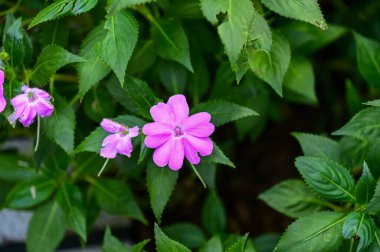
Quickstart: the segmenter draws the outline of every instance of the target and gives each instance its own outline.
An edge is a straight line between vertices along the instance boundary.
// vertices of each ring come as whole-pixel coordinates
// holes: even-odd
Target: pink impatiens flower
[[[11,124],[14,124],[18,119],[21,124],[26,127],[30,126],[34,121],[35,117],[37,116],[42,118],[51,116],[54,110],[54,108],[50,101],[52,97],[45,91],[38,88],[30,88],[24,84],[22,87],[22,93],[11,99],[11,103],[15,111],[10,115],[8,119]]]
[[[110,159],[115,158],[118,153],[130,157],[133,150],[133,146],[132,143],[131,138],[138,136],[139,132],[139,128],[136,126],[132,128],[128,128],[127,126],[117,123],[109,119],[103,119],[101,123],[101,127],[106,131],[113,134],[108,135],[103,141],[101,150],[100,155],[105,158]]]
[[[4,73],[1,69],[0,72],[0,113],[3,112],[6,106],[6,101],[4,97],[4,91],[3,87],[4,81]]]
[[[184,156],[192,164],[200,164],[200,159],[198,153],[202,156],[206,156],[211,154],[213,150],[213,143],[209,137],[214,131],[214,125],[210,122],[211,118],[210,114],[206,112],[202,112],[189,116],[189,107],[184,95],[175,95],[169,98],[166,104],[161,102],[151,108],[150,113],[155,122],[144,125],[143,132],[146,136],[145,141],[145,145],[150,148],[156,148],[153,155],[153,159],[156,165],[163,167],[167,165],[173,170],[179,170],[183,165]]]

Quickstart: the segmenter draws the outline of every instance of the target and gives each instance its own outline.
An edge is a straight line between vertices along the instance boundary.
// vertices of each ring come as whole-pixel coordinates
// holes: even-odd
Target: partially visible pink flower
[[[8,118],[9,122],[13,124],[17,119],[21,123],[26,127],[27,127],[33,123],[36,116],[38,116],[42,118],[51,116],[54,110],[54,108],[50,101],[51,97],[47,92],[38,88],[30,88],[24,84],[22,87],[22,93],[11,99],[11,103],[15,111]]]
[[[155,122],[144,125],[143,132],[146,136],[145,141],[145,145],[150,148],[156,148],[153,155],[153,159],[156,165],[163,167],[167,165],[173,170],[179,170],[183,165],[184,156],[193,164],[200,164],[200,159],[198,153],[202,156],[206,156],[211,154],[213,150],[213,143],[209,137],[214,131],[214,125],[210,122],[211,118],[210,114],[206,112],[202,112],[189,116],[189,107],[184,95],[175,95],[169,98],[166,104],[161,102],[151,108],[150,113]]]
[[[3,112],[6,106],[6,101],[4,97],[4,92],[3,88],[4,80],[4,73],[1,69],[0,72],[0,113]]]
[[[127,126],[117,123],[109,119],[103,119],[101,123],[101,127],[106,131],[113,134],[108,135],[103,141],[101,150],[100,155],[105,158],[110,159],[115,158],[118,153],[130,157],[133,150],[133,146],[132,143],[131,138],[138,136],[139,132],[139,128],[136,126],[132,128],[128,128]]]

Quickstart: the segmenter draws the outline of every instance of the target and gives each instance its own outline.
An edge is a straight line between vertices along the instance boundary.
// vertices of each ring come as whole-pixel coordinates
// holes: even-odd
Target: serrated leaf
[[[345,201],[357,201],[353,194],[354,190],[354,181],[349,171],[337,163],[327,159],[318,158],[314,157],[297,157],[295,163],[295,165],[309,186],[313,189],[321,196],[325,198],[330,200]]]
[[[380,180],[378,180],[376,184],[376,187],[375,192],[372,198],[368,204],[365,210],[366,213],[374,215],[380,212]]]
[[[206,239],[204,232],[197,226],[191,223],[183,222],[179,223],[173,224],[172,225],[164,227],[163,230],[165,234],[167,234],[170,238],[179,242],[191,249],[195,249],[198,248],[203,244]]]
[[[163,58],[169,60],[173,60],[185,66],[189,70],[193,73],[193,68],[191,63],[190,56],[189,46],[187,36],[185,32],[180,23],[166,19],[161,18],[155,21],[151,29],[151,35],[153,40],[154,46],[156,50],[158,55]]]
[[[370,101],[363,103],[366,105],[377,107],[380,107],[380,99],[375,100]]]
[[[34,66],[33,71],[30,76],[33,81],[41,85],[46,84],[49,79],[54,73],[67,64],[84,61],[84,59],[67,51],[64,49],[56,45],[47,45],[42,51],[38,57],[37,61]]]
[[[217,15],[220,13],[226,13],[228,9],[228,2],[224,0],[201,0],[200,3],[201,9],[203,14],[206,18],[207,20],[213,24],[215,24],[218,22]]]
[[[107,64],[109,65],[118,78],[121,85],[123,85],[127,66],[137,42],[138,34],[138,28],[137,23],[131,14],[124,11],[120,11],[111,16],[108,16],[103,29],[107,29],[107,34],[103,41],[99,43],[94,46],[95,53]]]
[[[123,243],[113,236],[109,227],[107,226],[104,236],[103,241],[103,246],[102,251],[105,252],[129,252],[129,250],[124,243]]]
[[[135,104],[134,104],[133,100],[129,94],[126,86],[121,86],[116,76],[113,76],[107,80],[106,85],[109,92],[117,102],[118,102],[126,109],[131,112],[138,115],[138,111]]]
[[[158,167],[151,163],[147,166],[147,184],[150,200],[151,207],[158,222],[161,222],[161,217],[165,207],[175,187],[178,177],[179,172],[171,170],[167,168],[162,168]]]
[[[226,213],[223,204],[218,196],[216,191],[212,190],[208,195],[202,209],[202,221],[203,227],[207,230],[209,234],[220,234],[224,232],[226,227]]]
[[[154,230],[155,235],[156,245],[157,252],[190,252],[192,251],[180,243],[169,238],[160,228],[157,223],[155,223]]]
[[[291,179],[283,181],[266,191],[260,194],[258,198],[279,212],[293,218],[296,218],[308,215],[318,211],[321,209],[321,205],[319,203],[320,199],[319,199],[314,195],[303,181],[298,179]]]
[[[288,227],[273,252],[294,252],[317,251],[334,251],[342,244],[341,229],[345,219],[343,213],[327,212],[318,212],[311,215],[299,218]]]
[[[46,135],[49,138],[57,144],[70,155],[74,152],[74,143],[75,121],[75,113],[73,109],[62,97],[57,94],[54,94],[54,111],[51,117],[42,118],[41,120],[42,130]]]
[[[362,174],[355,187],[355,196],[359,204],[368,204],[368,203],[374,194],[376,185],[376,182],[371,173],[368,167],[367,163],[364,162]]]
[[[264,17],[258,13],[255,13],[255,19],[248,36],[248,40],[252,43],[253,48],[257,50],[261,50],[269,53],[272,47],[272,34],[268,23]]]
[[[191,111],[193,113],[203,112],[207,112],[211,114],[211,122],[217,127],[225,124],[245,117],[252,116],[258,116],[258,113],[251,109],[246,107],[229,102],[223,101],[210,101],[208,102],[199,104],[193,107]]]
[[[25,56],[24,36],[23,33],[22,22],[21,18],[18,19],[12,22],[9,20],[14,18],[9,15],[7,15],[7,25],[9,25],[4,31],[4,49],[8,54],[10,58],[10,63],[12,68],[19,66],[22,62]]]
[[[130,252],[141,252],[146,251],[142,249],[144,248],[146,244],[150,242],[150,239],[145,239],[147,240],[144,240],[134,245],[130,248]]]
[[[380,90],[380,64],[379,66],[380,58],[380,43],[371,39],[365,37],[357,33],[354,33],[356,44],[356,54],[358,67],[361,74],[368,83],[373,87]]]
[[[376,231],[374,222],[370,217],[363,213],[356,212],[352,212],[348,214],[343,225],[342,231],[342,235],[345,239],[349,239],[358,237],[360,238],[358,246],[356,251],[359,252],[368,247],[372,243]]]
[[[93,49],[94,45],[102,41],[105,37],[107,33],[103,28],[103,23],[92,30],[87,36],[84,40],[81,46],[80,55],[86,61],[78,63],[79,88],[79,94],[82,98],[90,88],[105,77],[110,72],[110,68],[96,55]]]
[[[108,0],[107,2],[108,10],[109,8],[109,13],[113,14],[116,12],[128,7],[130,7],[134,5],[137,5],[151,2],[155,2],[155,0]]]
[[[342,146],[344,153],[345,151],[350,158],[352,163],[352,167],[354,168],[362,166],[363,163],[366,158],[366,156],[370,146],[370,144],[367,140],[363,139],[360,139],[349,136],[343,136],[339,141],[339,145]]]
[[[204,157],[203,160],[204,162],[209,163],[221,164],[229,166],[233,168],[237,168],[236,167],[217,145],[214,143],[213,151],[211,155]]]
[[[305,133],[296,132],[296,133],[291,134],[296,138],[300,144],[303,152],[305,156],[310,156],[323,158],[328,159],[335,161],[339,163],[345,167],[351,170],[353,167],[350,157],[347,153],[342,147],[339,143],[327,137]]]
[[[275,32],[272,35],[273,42],[272,44],[272,48],[269,54],[263,51],[252,51],[248,57],[249,65],[251,69],[256,75],[267,83],[282,97],[282,90],[283,80],[288,69],[291,57],[291,53],[289,44],[285,37],[279,33]]]
[[[244,236],[240,238],[225,251],[227,252],[244,252],[245,245],[248,237],[248,234],[245,234]]]
[[[290,0],[286,1],[270,0],[262,0],[262,2],[266,7],[275,12],[286,17],[295,19],[303,21],[314,25],[318,27],[323,30],[327,30],[327,25],[325,20],[319,7],[317,0]]]
[[[223,249],[221,241],[219,236],[214,236],[208,241],[207,242],[204,246],[202,252],[223,252]]]
[[[348,123],[338,130],[332,133],[334,135],[340,135],[351,136],[356,138],[368,140],[370,142],[372,142],[380,137],[380,120],[377,119],[380,118],[380,108],[375,107],[371,108],[364,109],[357,113]]]
[[[65,231],[65,218],[62,210],[56,202],[52,202],[37,209],[34,213],[30,221],[27,232],[26,243],[27,251],[32,252],[50,252],[55,250],[58,245],[64,237]]]

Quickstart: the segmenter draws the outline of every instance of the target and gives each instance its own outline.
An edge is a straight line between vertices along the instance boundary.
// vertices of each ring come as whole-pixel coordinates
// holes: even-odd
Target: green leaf
[[[140,39],[128,64],[128,73],[133,76],[144,73],[148,69],[155,63],[157,57],[155,49],[152,40],[146,40]]]
[[[193,107],[191,111],[193,113],[203,112],[207,112],[211,114],[211,122],[217,127],[236,120],[246,117],[250,116],[259,115],[255,111],[249,108],[238,105],[230,102],[222,101],[210,101],[208,102],[199,104]]]
[[[155,2],[155,0],[108,0],[107,2],[107,6],[109,10],[109,13],[113,14],[125,8],[130,7],[134,5],[137,5],[151,2]]]
[[[41,23],[52,20],[68,15],[77,15],[88,11],[95,7],[97,3],[97,0],[78,0],[74,1],[64,0],[58,0],[48,6],[42,10],[34,17],[32,21],[29,25],[29,29]]]
[[[116,76],[113,75],[107,82],[106,84],[109,92],[117,102],[118,102],[126,109],[131,112],[138,115],[138,111],[130,95],[129,94],[126,86],[121,86]]]
[[[1,181],[10,182],[18,182],[27,180],[37,176],[36,172],[36,168],[33,167],[30,163],[25,161],[25,159],[17,155],[11,154],[2,153],[1,155],[0,153],[0,179]]]
[[[80,236],[83,241],[87,241],[86,222],[86,218],[84,212],[84,207],[83,200],[81,192],[77,186],[69,184],[63,184],[56,197],[57,202],[59,203],[65,215],[68,226]]]
[[[280,239],[280,235],[276,233],[267,233],[269,234],[265,234],[257,236],[253,239],[253,241],[258,252],[272,252]]]
[[[157,223],[156,225],[155,223],[154,229],[156,244],[156,246],[157,252],[191,252],[191,250],[186,247],[178,242],[175,241],[171,239],[163,232],[161,230]]]
[[[170,238],[179,242],[191,249],[194,249],[198,248],[205,242],[206,238],[204,232],[197,226],[191,223],[183,222],[174,224],[164,227],[163,230]]]
[[[358,67],[361,74],[368,83],[373,87],[380,90],[380,81],[379,83],[380,75],[380,43],[371,39],[365,37],[357,33],[354,33],[355,37],[356,45],[356,54]]]
[[[334,135],[341,135],[350,136],[361,139],[367,140],[370,142],[372,142],[380,137],[380,120],[377,119],[380,118],[380,108],[372,107],[374,108],[370,108],[364,109],[357,113],[348,123],[338,130],[332,133]]]
[[[283,181],[266,191],[260,194],[258,198],[266,203],[277,211],[292,218],[296,218],[308,215],[318,211],[321,209],[320,200],[314,195],[303,181],[298,179],[291,179]]]
[[[72,154],[74,151],[74,142],[75,120],[75,113],[72,107],[60,96],[56,93],[54,96],[54,111],[52,117],[41,118],[42,124],[42,129],[46,136],[52,140],[60,146],[64,150],[69,154]]]
[[[161,61],[158,66],[158,68],[160,79],[164,86],[168,91],[168,92],[176,94],[181,93],[183,93],[186,86],[187,78],[187,69],[178,63],[177,62],[169,61]]]
[[[347,136],[340,138],[339,143],[342,146],[344,153],[345,151],[350,158],[352,163],[352,167],[354,168],[362,166],[365,159],[370,146],[369,142],[367,140],[361,139],[356,138],[348,136]]]
[[[111,16],[108,16],[103,29],[107,29],[107,34],[103,41],[98,43],[94,47],[95,52],[105,63],[109,65],[118,78],[122,86],[124,83],[125,74],[127,66],[137,42],[138,34],[138,27],[136,22],[132,15],[124,11],[120,11]]]
[[[63,19],[56,20],[44,23],[45,24],[41,25],[41,30],[38,36],[38,39],[42,46],[45,46],[53,44],[58,45],[64,48],[67,47],[69,32],[69,23],[67,19],[63,18]]]
[[[269,53],[272,47],[272,34],[268,23],[264,17],[257,13],[256,12],[254,22],[250,30],[248,37],[248,41],[249,41],[253,43],[253,48],[256,50],[261,50]]]
[[[226,13],[228,9],[228,2],[224,0],[201,0],[200,3],[202,12],[206,19],[213,24],[216,24],[218,21],[217,15],[220,13]]]
[[[175,187],[178,177],[178,172],[170,170],[166,167],[162,168],[156,166],[150,163],[147,168],[147,185],[150,199],[150,203],[153,210],[155,216],[159,223],[161,221],[161,217],[165,207]]]
[[[374,194],[376,185],[376,182],[371,173],[366,163],[365,162],[363,166],[363,170],[362,174],[355,187],[355,196],[359,204],[367,204],[370,200]]]
[[[354,190],[354,181],[351,175],[347,169],[336,163],[332,161],[325,159],[313,157],[297,157],[295,163],[295,165],[309,186],[313,189],[321,196],[325,198],[330,200],[345,201],[354,201],[356,200],[353,194]]]
[[[42,51],[38,57],[37,61],[34,66],[33,71],[30,76],[32,80],[38,84],[42,85],[46,84],[49,79],[54,73],[67,64],[84,61],[82,58],[67,51],[59,46],[55,45],[47,45]]]
[[[376,107],[380,107],[380,99],[378,99],[376,100],[369,101],[363,104]]]
[[[216,234],[220,234],[224,232],[226,227],[226,213],[223,205],[215,190],[212,190],[208,195],[202,209],[202,222],[203,226],[209,233],[214,235]]]
[[[103,23],[92,30],[87,36],[84,40],[81,46],[80,56],[87,61],[78,63],[79,88],[79,94],[83,99],[83,97],[89,89],[105,77],[110,72],[110,68],[96,55],[93,49],[94,45],[102,41],[105,37],[107,33],[103,28]]]
[[[370,172],[373,176],[376,181],[380,176],[380,154],[379,156],[380,150],[380,140],[378,139],[371,145],[368,151],[367,153],[366,151],[366,156],[365,158],[369,168]]]
[[[7,206],[11,208],[18,209],[23,209],[32,207],[37,205],[43,202],[49,198],[53,194],[56,189],[56,181],[52,179],[45,177],[40,176],[28,181],[17,184],[8,194],[7,197]]]
[[[275,252],[282,252],[289,251],[294,252],[317,251],[334,251],[342,244],[341,229],[345,219],[343,214],[331,212],[318,212],[311,215],[299,218],[289,226],[281,238],[274,251]]]
[[[121,215],[125,215],[140,221],[145,224],[147,223],[146,219],[140,209],[140,208],[127,184],[117,180],[106,179],[102,180],[96,180],[92,178],[89,181],[95,189],[95,196],[98,203],[100,207],[111,214]]]
[[[180,23],[166,19],[159,19],[154,21],[151,31],[151,35],[153,40],[154,46],[158,55],[163,58],[169,60],[173,60],[183,65],[189,70],[193,73],[193,69],[190,58],[189,46],[187,36],[185,32]]]
[[[56,202],[52,202],[37,209],[34,213],[31,219],[28,227],[26,241],[27,251],[32,252],[50,252],[55,250],[58,245],[64,237],[65,231],[65,218],[62,210]]]
[[[248,237],[248,234],[245,234],[244,236],[240,238],[225,251],[227,252],[244,252],[245,245]]]
[[[327,25],[325,20],[319,7],[317,0],[290,0],[286,1],[270,0],[262,0],[262,2],[266,7],[275,12],[283,16],[294,19],[303,21],[314,25],[318,27],[323,30],[327,30]]]
[[[223,249],[221,241],[218,235],[213,237],[208,241],[207,242],[204,246],[202,252],[223,252]]]
[[[368,204],[365,210],[366,213],[374,215],[379,213],[380,211],[380,180],[378,180],[376,186],[375,192],[372,198]]]
[[[203,17],[201,10],[201,8],[198,0],[184,0],[182,1],[175,1],[171,3],[166,11],[165,10],[165,15],[171,18],[192,19],[202,19]]]
[[[346,101],[349,113],[352,116],[362,109],[362,103],[359,91],[357,87],[353,84],[351,80],[347,79],[345,80],[346,100]]]
[[[125,244],[120,241],[115,237],[113,236],[109,227],[107,226],[103,241],[103,252],[127,252],[131,251],[125,246]]]
[[[214,146],[212,154],[203,158],[203,161],[209,163],[221,164],[229,166],[233,168],[237,168],[236,167],[230,160],[216,144],[214,142]]]
[[[287,100],[298,103],[317,106],[318,102],[315,91],[315,80],[313,68],[310,62],[307,58],[301,57],[293,57],[290,63],[289,68],[284,78],[284,96]]]
[[[296,133],[291,134],[296,138],[300,144],[303,152],[305,156],[310,156],[323,158],[332,160],[351,170],[353,166],[351,162],[350,157],[347,153],[339,143],[327,137],[321,136],[305,133],[300,133],[296,132]]]
[[[136,244],[131,247],[130,252],[141,252],[146,251],[142,249],[144,248],[146,244],[150,242],[150,239],[145,239],[147,240],[144,240]]]
[[[22,63],[25,56],[24,36],[23,33],[22,22],[21,18],[18,19],[12,22],[11,23],[11,19],[13,19],[13,16],[7,15],[7,22],[9,26],[4,30],[4,49],[8,54],[10,58],[10,63],[12,68],[14,68],[18,66]]]
[[[375,231],[376,233],[375,225],[373,221],[370,217],[363,213],[356,212],[352,212],[348,214],[342,228],[342,234],[343,238],[348,239],[359,237],[360,238],[358,246],[356,251],[361,251],[366,248],[371,244],[374,239]]]
[[[282,87],[284,78],[289,66],[291,57],[291,53],[289,44],[285,37],[279,33],[275,32],[272,35],[273,42],[272,44],[272,48],[269,54],[263,51],[252,51],[248,57],[248,61],[251,69],[256,75],[267,83],[282,97]]]
[[[214,163],[210,163],[202,159],[201,163],[196,166],[196,168],[198,172],[204,181],[207,186],[207,188],[214,189],[215,189],[216,178],[216,164]]]

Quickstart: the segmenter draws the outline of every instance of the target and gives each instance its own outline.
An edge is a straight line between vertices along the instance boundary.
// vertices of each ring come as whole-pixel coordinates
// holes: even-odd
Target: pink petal
[[[137,126],[133,127],[128,129],[128,135],[126,135],[130,138],[135,137],[139,135],[139,127]]]
[[[48,101],[41,99],[39,99],[35,107],[36,111],[38,115],[39,116],[43,118],[44,117],[49,117],[53,113],[54,109],[53,105]]]
[[[105,158],[112,159],[116,157],[117,153],[117,145],[119,141],[119,137],[118,134],[111,134],[104,139],[102,143],[102,147],[103,147],[100,152],[100,155]]]
[[[195,150],[199,152],[201,156],[207,156],[211,154],[213,150],[213,143],[210,138],[206,137],[207,138],[200,138],[189,135],[186,135],[185,137],[189,142]]]
[[[25,94],[20,94],[11,99],[11,103],[15,110],[17,110],[17,107],[19,106],[23,106],[26,104],[24,103],[29,103],[29,100],[27,95]]]
[[[169,163],[169,168],[173,170],[180,170],[178,169],[182,168],[184,159],[184,147],[182,143],[182,138],[178,138],[180,139],[173,140],[174,144],[172,146]]]
[[[150,135],[146,136],[146,137],[144,141],[145,145],[150,148],[156,148],[160,146],[166,142],[171,138],[171,135],[167,134],[163,135]]]
[[[106,131],[110,133],[117,133],[121,132],[126,131],[126,128],[122,125],[109,119],[103,119],[100,125]]]
[[[158,122],[171,125],[174,125],[174,115],[172,111],[170,106],[164,103],[160,102],[158,104],[153,106],[150,110],[150,113],[152,117],[155,122]]]
[[[3,87],[4,81],[4,73],[1,69],[0,72],[0,113],[5,109],[6,105],[6,101],[4,97],[4,91]]]
[[[184,95],[180,94],[172,96],[171,96],[168,101],[167,104],[171,106],[173,112],[175,117],[175,122],[178,124],[182,122],[184,120],[189,117],[189,107],[187,103],[186,98]]]
[[[188,159],[190,163],[195,164],[199,164],[200,162],[200,157],[199,157],[197,152],[188,141],[186,138],[183,138],[182,142],[183,142],[185,154],[186,158]]]
[[[156,165],[160,167],[162,167],[166,166],[169,162],[170,157],[171,153],[172,146],[174,141],[171,139],[156,149],[153,154],[153,160]]]
[[[189,134],[195,137],[209,137],[214,131],[215,130],[215,126],[211,123],[202,123],[194,126],[185,130],[186,134]]]
[[[145,135],[150,135],[167,134],[171,134],[173,129],[173,127],[166,124],[158,123],[159,122],[154,122],[152,123],[148,123],[144,125],[142,130]]]
[[[100,156],[101,156],[108,159],[112,159],[116,157],[117,152],[116,148],[114,148],[111,146],[108,146],[101,148],[100,152]]]
[[[34,107],[30,106],[26,106],[24,111],[20,117],[19,120],[19,122],[23,124],[24,127],[28,127],[33,123],[36,116],[37,115],[36,110]]]
[[[114,144],[116,148],[116,146],[119,140],[119,134],[111,134],[106,137],[105,138],[102,143],[103,148],[104,147],[108,145],[113,144]]]
[[[29,92],[32,92],[35,97],[38,98],[48,100],[52,99],[51,98],[51,97],[49,93],[41,89],[37,88],[31,88],[30,87]]]
[[[129,157],[130,157],[133,150],[133,147],[131,139],[127,136],[124,136],[120,138],[116,148],[118,153],[123,154],[121,155],[125,155]]]
[[[188,128],[192,128],[199,124],[208,123],[209,123],[211,119],[211,115],[209,113],[205,112],[201,112],[193,115],[192,115],[185,120],[181,123],[182,128],[185,130]]]

